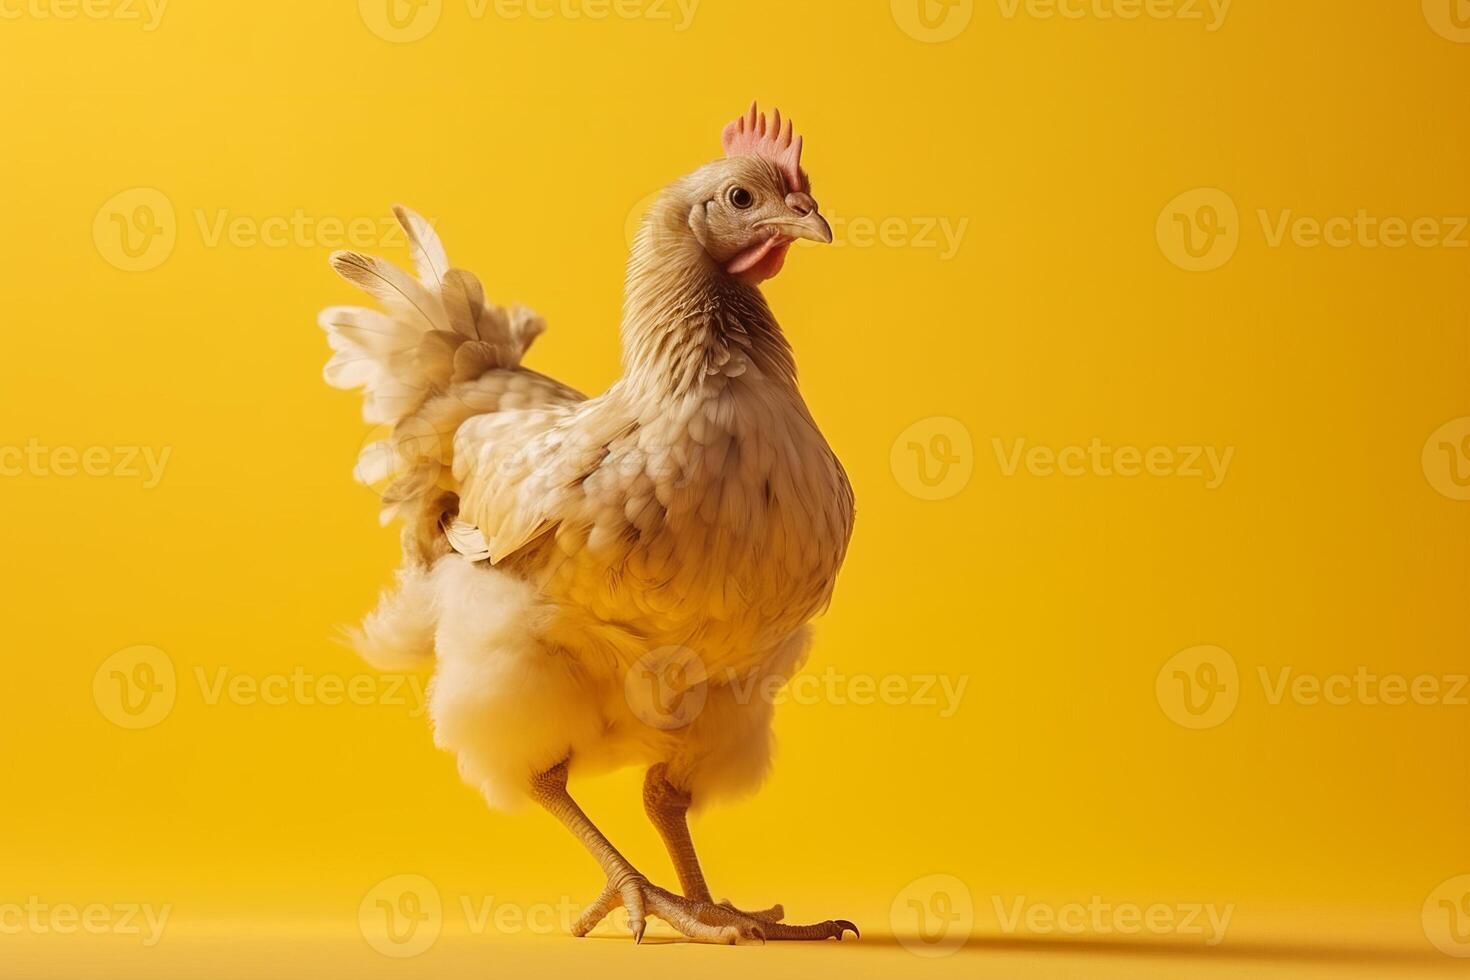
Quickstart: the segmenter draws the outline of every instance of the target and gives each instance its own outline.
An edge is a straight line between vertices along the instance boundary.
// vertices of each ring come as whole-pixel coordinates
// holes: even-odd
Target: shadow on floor
[[[1149,956],[1227,960],[1254,960],[1311,963],[1398,963],[1424,965],[1450,965],[1449,958],[1431,949],[1418,950],[1409,948],[1338,945],[1331,946],[1278,942],[1226,941],[1214,946],[1188,942],[1144,939],[1109,939],[1031,936],[1023,937],[974,935],[957,952],[967,954],[1005,951],[1075,953],[1127,956]],[[864,935],[859,945],[921,947],[925,944],[918,936],[874,933]]]
[[[1157,957],[1314,964],[1399,964],[1425,966],[1453,966],[1455,961],[1430,949],[1341,945],[1331,946],[1275,942],[1227,941],[1215,946],[1177,941],[1120,938],[1115,940],[1060,937],[1024,937],[975,935],[952,955],[973,955],[989,952],[1015,952]],[[857,941],[850,938],[841,944],[843,948],[924,948],[925,942],[917,936],[870,932]],[[647,935],[644,945],[682,944],[689,940],[674,936]],[[595,933],[586,938],[628,942],[627,934]],[[830,948],[836,944],[829,941],[820,943],[782,943],[794,947]]]

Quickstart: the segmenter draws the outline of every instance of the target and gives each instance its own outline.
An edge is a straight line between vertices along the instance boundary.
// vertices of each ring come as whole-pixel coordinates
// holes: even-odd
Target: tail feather
[[[331,262],[335,270],[345,279],[381,301],[399,318],[409,325],[422,328],[445,330],[449,324],[440,297],[425,285],[390,263],[374,257],[348,251],[339,251],[332,255]]]
[[[497,410],[507,399],[536,396],[554,400],[581,400],[581,394],[519,366],[545,321],[523,306],[508,309],[486,301],[483,285],[472,273],[453,267],[437,234],[427,220],[399,205],[393,211],[407,238],[417,277],[372,256],[344,251],[330,257],[334,270],[378,301],[382,310],[336,305],[318,317],[333,353],[323,373],[328,385],[364,391],[364,419],[390,428],[387,437],[363,447],[353,477],[379,489],[383,522],[405,517],[405,562],[395,587],[382,593],[377,607],[358,628],[346,631],[349,641],[367,661],[385,670],[410,669],[432,654],[437,614],[431,568],[439,555],[475,545],[464,526],[445,531],[457,511],[457,487],[452,478],[453,433],[465,419],[480,412]]]
[[[433,283],[442,284],[451,267],[441,240],[430,224],[417,214],[401,205],[394,205],[393,212],[400,225],[404,230],[408,240],[419,279],[426,284]]]
[[[515,369],[544,325],[542,318],[522,306],[508,310],[486,301],[483,287],[472,273],[452,267],[440,239],[426,220],[403,206],[393,209],[407,236],[418,273],[418,279],[382,259],[347,250],[332,254],[332,267],[344,278],[381,302],[385,311],[339,306],[326,309],[318,319],[335,353],[325,374],[328,383],[341,388],[365,388],[372,421],[394,423],[410,415],[426,400],[456,382],[472,380],[490,369]]]
[[[407,237],[417,273],[417,279],[387,261],[345,250],[331,255],[333,269],[380,302],[383,311],[341,305],[325,309],[318,320],[334,353],[324,370],[324,379],[333,387],[364,390],[364,417],[368,422],[392,427],[388,439],[365,446],[354,473],[361,482],[373,484],[396,477],[383,499],[385,523],[431,486],[444,458],[438,444],[448,433],[427,432],[419,411],[432,399],[493,370],[516,369],[533,341],[544,329],[544,320],[523,306],[508,309],[486,301],[482,283],[471,273],[453,267],[437,234],[427,220],[403,206],[394,206],[394,212]]]

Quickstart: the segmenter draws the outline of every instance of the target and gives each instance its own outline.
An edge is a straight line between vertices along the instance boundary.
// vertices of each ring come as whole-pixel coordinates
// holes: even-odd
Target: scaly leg
[[[642,942],[648,914],[656,915],[687,937],[701,941],[732,944],[744,940],[841,938],[842,929],[832,932],[833,922],[801,927],[764,922],[720,905],[681,897],[649,883],[601,833],[567,792],[567,766],[564,762],[531,779],[531,796],[565,825],[581,841],[605,872],[609,883],[573,926],[574,935],[584,936],[619,904],[628,910],[630,927],[637,942]]]
[[[673,862],[685,898],[710,905],[713,901],[692,842],[687,823],[687,812],[691,803],[690,795],[667,780],[665,764],[659,763],[646,772],[643,795],[646,813],[662,838]],[[784,908],[779,904],[764,910],[749,912],[742,911],[724,900],[719,907],[766,924],[762,929],[766,939],[842,938],[846,928],[858,935],[857,926],[845,920],[833,920],[812,926],[793,926],[777,925],[784,916]]]

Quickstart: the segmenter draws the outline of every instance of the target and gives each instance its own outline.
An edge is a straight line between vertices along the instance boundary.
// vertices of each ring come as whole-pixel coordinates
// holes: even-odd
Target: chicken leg
[[[792,926],[747,915],[727,906],[674,894],[650,883],[601,833],[567,791],[567,765],[565,761],[531,779],[531,796],[569,829],[582,842],[607,875],[607,886],[572,926],[574,935],[584,936],[619,905],[626,908],[635,942],[641,942],[649,913],[658,916],[686,937],[699,941],[728,944],[771,939],[812,940],[842,937],[846,928],[858,932],[850,922],[829,922],[808,926]]]
[[[691,804],[690,796],[667,779],[665,764],[661,763],[650,768],[646,773],[643,796],[646,813],[660,834],[674,865],[684,896],[689,899],[708,903],[713,901],[698,859],[687,824],[687,812]],[[779,904],[765,910],[741,913],[762,921],[779,922],[784,916],[784,908]],[[734,911],[742,911],[723,901],[721,905]]]
[[[687,812],[691,803],[690,795],[669,781],[665,766],[661,763],[650,768],[646,774],[643,793],[646,812],[663,840],[673,862],[685,899],[706,904],[714,903],[702,871],[687,824]],[[764,924],[761,929],[765,939],[842,939],[846,929],[860,935],[856,925],[846,920],[831,920],[810,926],[790,926],[780,924],[785,915],[781,904],[760,911],[743,911],[724,900],[716,906]]]

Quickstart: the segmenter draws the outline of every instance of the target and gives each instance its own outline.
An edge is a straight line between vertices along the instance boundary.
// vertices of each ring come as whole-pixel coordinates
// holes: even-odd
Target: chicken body
[[[386,667],[434,655],[430,708],[437,744],[455,754],[462,775],[496,807],[534,798],[568,824],[608,873],[609,885],[577,927],[582,933],[621,903],[639,937],[648,912],[697,939],[840,938],[847,922],[787,927],[776,910],[750,914],[712,904],[689,839],[683,813],[690,805],[756,788],[771,762],[771,694],[801,665],[811,619],[826,606],[852,530],[853,498],[847,479],[798,392],[791,350],[757,286],[760,277],[778,270],[793,236],[831,239],[814,206],[794,198],[792,169],[757,153],[731,155],[679,181],[661,196],[643,223],[630,260],[623,322],[624,376],[606,392],[590,399],[519,364],[540,323],[525,310],[508,314],[484,303],[474,278],[451,269],[431,228],[403,211],[424,283],[417,293],[372,259],[338,255],[338,269],[385,301],[397,339],[373,349],[355,341],[386,326],[363,311],[327,311],[338,352],[337,382],[362,383],[394,434],[360,469],[393,476],[384,496],[388,514],[405,518],[406,568],[358,636],[365,656]],[[565,793],[567,774],[647,765],[646,805],[676,861],[684,896],[651,886],[597,831]],[[724,211],[753,213],[723,229]]]

